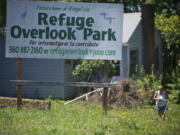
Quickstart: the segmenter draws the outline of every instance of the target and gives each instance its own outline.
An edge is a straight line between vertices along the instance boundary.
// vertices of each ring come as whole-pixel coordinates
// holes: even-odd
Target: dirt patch
[[[134,81],[129,79],[125,80],[122,80],[118,82],[117,81],[117,86],[114,88],[109,88],[108,93],[108,105],[109,107],[118,108],[126,107],[129,108],[133,108],[137,107],[140,103],[139,93],[136,91],[137,85],[138,84]],[[98,104],[102,104],[103,102],[103,91],[99,92],[97,92],[92,94],[88,96],[88,100],[85,101],[88,102]]]
[[[51,103],[48,101],[41,100],[29,99],[22,99],[22,107],[25,108],[29,108],[44,109],[42,110],[46,109],[50,109]],[[17,98],[4,97],[0,97],[0,108],[12,107],[16,107],[17,105]]]

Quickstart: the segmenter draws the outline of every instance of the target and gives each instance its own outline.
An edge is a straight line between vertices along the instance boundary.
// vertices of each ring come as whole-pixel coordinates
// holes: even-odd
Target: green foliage
[[[169,97],[171,101],[171,102],[175,103],[180,104],[180,90],[177,90],[173,89],[169,92],[171,92],[169,95]]]
[[[155,4],[155,0],[145,0],[145,3],[150,4]]]
[[[149,89],[154,90],[152,91],[156,91],[158,86],[162,83],[162,75],[160,75],[159,79],[154,73],[154,64],[152,67],[152,71],[151,74],[146,74],[143,67],[142,67],[139,75],[137,80],[138,84],[138,89],[139,91],[143,91],[148,88]]]
[[[180,37],[179,39],[180,35],[180,16],[176,15],[170,16],[169,18],[165,17],[162,15],[156,15],[155,20],[155,26],[159,31],[160,29],[161,33],[165,40],[167,49],[173,48],[170,46],[174,46],[174,50],[172,50],[171,54],[175,50],[180,48]]]
[[[179,70],[180,66],[179,67],[180,55],[180,33],[180,16],[176,15],[173,15],[169,17],[167,17],[162,14],[163,15],[156,15],[155,20],[155,25],[157,29],[161,32],[162,38],[164,42],[163,47],[163,53],[164,61],[163,65],[164,67],[163,74],[164,78],[163,82],[167,84],[168,83],[172,84],[171,85],[171,86],[176,85],[178,81],[177,78],[179,78],[179,71],[177,73],[177,69]],[[170,88],[176,90],[178,89],[174,87],[173,87]],[[175,93],[173,90],[172,93]]]
[[[169,88],[170,93],[169,96],[172,102],[180,104],[180,68],[178,67],[176,67],[176,69],[172,71],[171,75],[172,79],[171,77],[171,83],[167,85],[171,88]]]
[[[155,12],[162,15],[163,14],[167,16],[169,16],[175,14],[179,14],[180,16],[180,10],[178,2],[178,0],[145,0],[145,3],[152,4],[156,5],[155,6]]]
[[[98,78],[104,76],[104,67],[105,61],[101,60],[80,60],[78,64],[75,67],[72,73],[77,79],[79,81],[87,81],[89,76],[91,76],[91,80],[97,80],[101,78]],[[111,62],[113,61],[109,61],[108,74],[109,77],[112,77],[114,75],[115,71],[115,65]]]
[[[174,109],[166,111],[166,121],[159,120],[155,121],[149,119],[153,113],[153,108],[141,109],[143,108],[129,109],[114,109],[108,110],[108,116],[103,115],[103,111],[101,106],[96,106],[88,104],[83,104],[83,102],[76,103],[64,105],[64,101],[56,100],[51,100],[51,110],[47,110],[27,109],[23,108],[23,109],[19,111],[15,108],[8,108],[0,109],[0,134],[3,135],[179,135],[180,131],[180,105],[170,105],[170,107]],[[156,112],[153,116],[157,119],[158,115]]]

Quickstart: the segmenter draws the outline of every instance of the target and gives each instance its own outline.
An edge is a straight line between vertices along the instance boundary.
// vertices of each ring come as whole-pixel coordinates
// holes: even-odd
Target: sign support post
[[[104,87],[103,98],[103,106],[104,114],[107,115],[108,103],[108,99],[107,95],[108,91],[108,87]],[[107,83],[108,81],[108,69],[109,61],[107,60],[105,60],[104,71],[104,83]]]
[[[17,108],[18,110],[21,109],[22,101],[22,87],[23,86],[19,85],[17,87]],[[18,80],[22,80],[22,58],[18,58],[17,65],[18,63],[17,67],[18,65],[18,71],[17,78]]]

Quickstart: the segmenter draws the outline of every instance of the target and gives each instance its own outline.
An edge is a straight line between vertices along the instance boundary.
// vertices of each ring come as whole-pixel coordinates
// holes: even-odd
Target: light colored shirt
[[[166,99],[165,92],[163,90],[161,95],[159,90],[157,93],[157,98],[161,99],[163,99],[161,100]]]
[[[165,99],[166,99],[166,96],[164,91],[162,91],[161,95],[159,90],[157,93],[157,98],[161,99],[160,100],[156,101],[156,105],[159,107],[166,106],[167,102]]]

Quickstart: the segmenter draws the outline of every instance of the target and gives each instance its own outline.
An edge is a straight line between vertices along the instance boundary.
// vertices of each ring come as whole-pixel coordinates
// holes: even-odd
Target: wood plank
[[[108,83],[101,83],[85,82],[66,82],[50,81],[41,81],[25,80],[10,80],[10,81],[12,84],[18,86],[16,85],[29,86],[68,86],[83,87],[97,87],[97,88],[99,87],[112,88],[116,87],[116,84]]]
[[[65,103],[63,104],[65,105],[73,102],[82,98],[91,94],[95,92],[99,92],[103,90],[103,88],[99,88],[95,90],[87,93],[76,98],[72,100]]]

